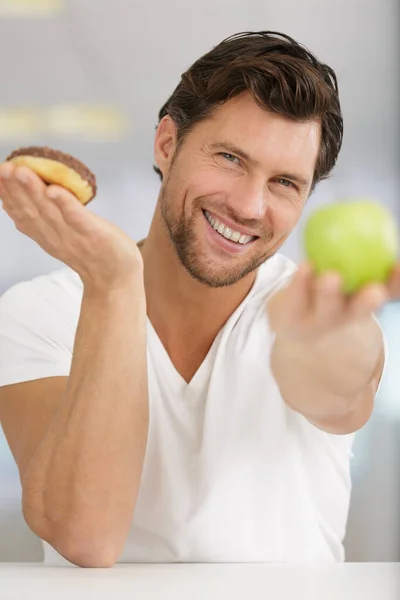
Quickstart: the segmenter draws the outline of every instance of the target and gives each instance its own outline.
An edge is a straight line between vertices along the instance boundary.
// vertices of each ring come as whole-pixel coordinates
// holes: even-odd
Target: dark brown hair
[[[159,112],[159,121],[168,113],[176,124],[178,149],[195,124],[213,115],[215,109],[230,99],[246,91],[250,92],[257,103],[264,109],[275,112],[298,121],[317,120],[321,123],[322,133],[320,150],[314,175],[313,185],[328,177],[336,162],[342,144],[343,132],[343,123],[338,92],[337,78],[332,68],[318,61],[312,53],[289,36],[277,32],[262,31],[238,33],[227,38],[198,60],[182,75],[178,86]],[[154,166],[155,171],[162,177],[160,170]]]

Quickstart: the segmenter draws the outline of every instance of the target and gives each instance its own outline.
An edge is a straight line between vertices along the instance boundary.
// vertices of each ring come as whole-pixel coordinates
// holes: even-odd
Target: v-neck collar
[[[157,361],[161,361],[161,368],[167,372],[169,380],[173,383],[174,387],[179,394],[186,394],[189,390],[196,392],[201,390],[210,375],[211,371],[209,364],[214,362],[221,339],[224,334],[239,317],[248,301],[255,291],[260,277],[260,266],[257,270],[256,276],[252,286],[248,293],[220,330],[214,340],[206,356],[189,382],[183,378],[176,368],[155,329],[147,315],[147,327],[148,337],[152,342],[156,350],[156,355]]]
[[[161,367],[167,371],[169,379],[178,393],[185,394],[189,389],[195,391],[200,390],[203,386],[209,372],[208,365],[214,359],[220,338],[224,328],[221,329],[214,340],[207,354],[189,382],[187,382],[177,370],[149,318],[147,316],[148,335],[155,346],[157,360],[161,362]]]

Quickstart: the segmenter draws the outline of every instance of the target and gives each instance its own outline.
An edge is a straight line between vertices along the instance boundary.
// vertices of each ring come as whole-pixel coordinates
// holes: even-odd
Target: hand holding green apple
[[[399,235],[395,220],[388,210],[377,202],[366,200],[353,200],[334,203],[316,210],[311,216],[306,224],[304,235],[305,251],[308,260],[312,265],[317,276],[329,271],[335,271],[341,275],[344,293],[352,294],[370,283],[387,283],[396,264],[399,247]]]
[[[305,225],[305,247],[307,260],[300,264],[287,285],[272,295],[267,306],[269,321],[281,348],[288,343],[302,346],[304,354],[313,353],[314,343],[323,347],[336,347],[344,331],[352,331],[353,341],[359,343],[359,339],[354,341],[354,332],[369,322],[371,314],[379,311],[387,301],[400,299],[400,264],[397,260],[398,234],[395,222],[389,212],[378,203],[362,200],[336,203],[316,210]]]

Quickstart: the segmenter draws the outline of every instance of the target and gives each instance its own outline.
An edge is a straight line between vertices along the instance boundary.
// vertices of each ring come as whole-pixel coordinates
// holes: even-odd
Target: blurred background
[[[400,113],[398,108],[400,39],[399,0],[282,0],[273,3],[262,0],[204,0],[200,2],[147,0],[0,0],[1,93],[0,98],[0,161],[19,145],[49,145],[82,159],[97,175],[99,194],[89,209],[116,223],[138,241],[147,234],[160,183],[152,169],[152,146],[158,111],[178,83],[181,73],[196,59],[227,36],[243,30],[277,30],[295,37],[335,69],[339,80],[345,123],[344,146],[333,178],[320,184],[309,202],[301,223],[282,250],[296,261],[302,257],[301,228],[310,211],[325,203],[348,197],[368,197],[378,199],[399,218]],[[400,304],[394,303],[386,306],[379,317],[387,337],[389,358],[373,419],[357,435],[353,463],[353,495],[346,540],[347,561],[400,561]],[[0,561],[42,561],[42,544],[25,526],[20,509],[20,487],[18,474],[0,427]],[[0,294],[15,283],[63,266],[17,230],[5,212],[0,209]]]

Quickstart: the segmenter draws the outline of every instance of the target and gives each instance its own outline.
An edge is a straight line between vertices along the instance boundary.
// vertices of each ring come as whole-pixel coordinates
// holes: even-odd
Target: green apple
[[[354,293],[368,283],[377,282],[386,283],[397,260],[399,241],[398,230],[394,219],[390,212],[377,202],[370,200],[350,200],[334,203],[316,210],[307,221],[304,232],[304,238],[306,257],[313,266],[316,274],[319,275],[327,271],[336,271],[341,275],[343,282],[343,291],[347,294]]]

